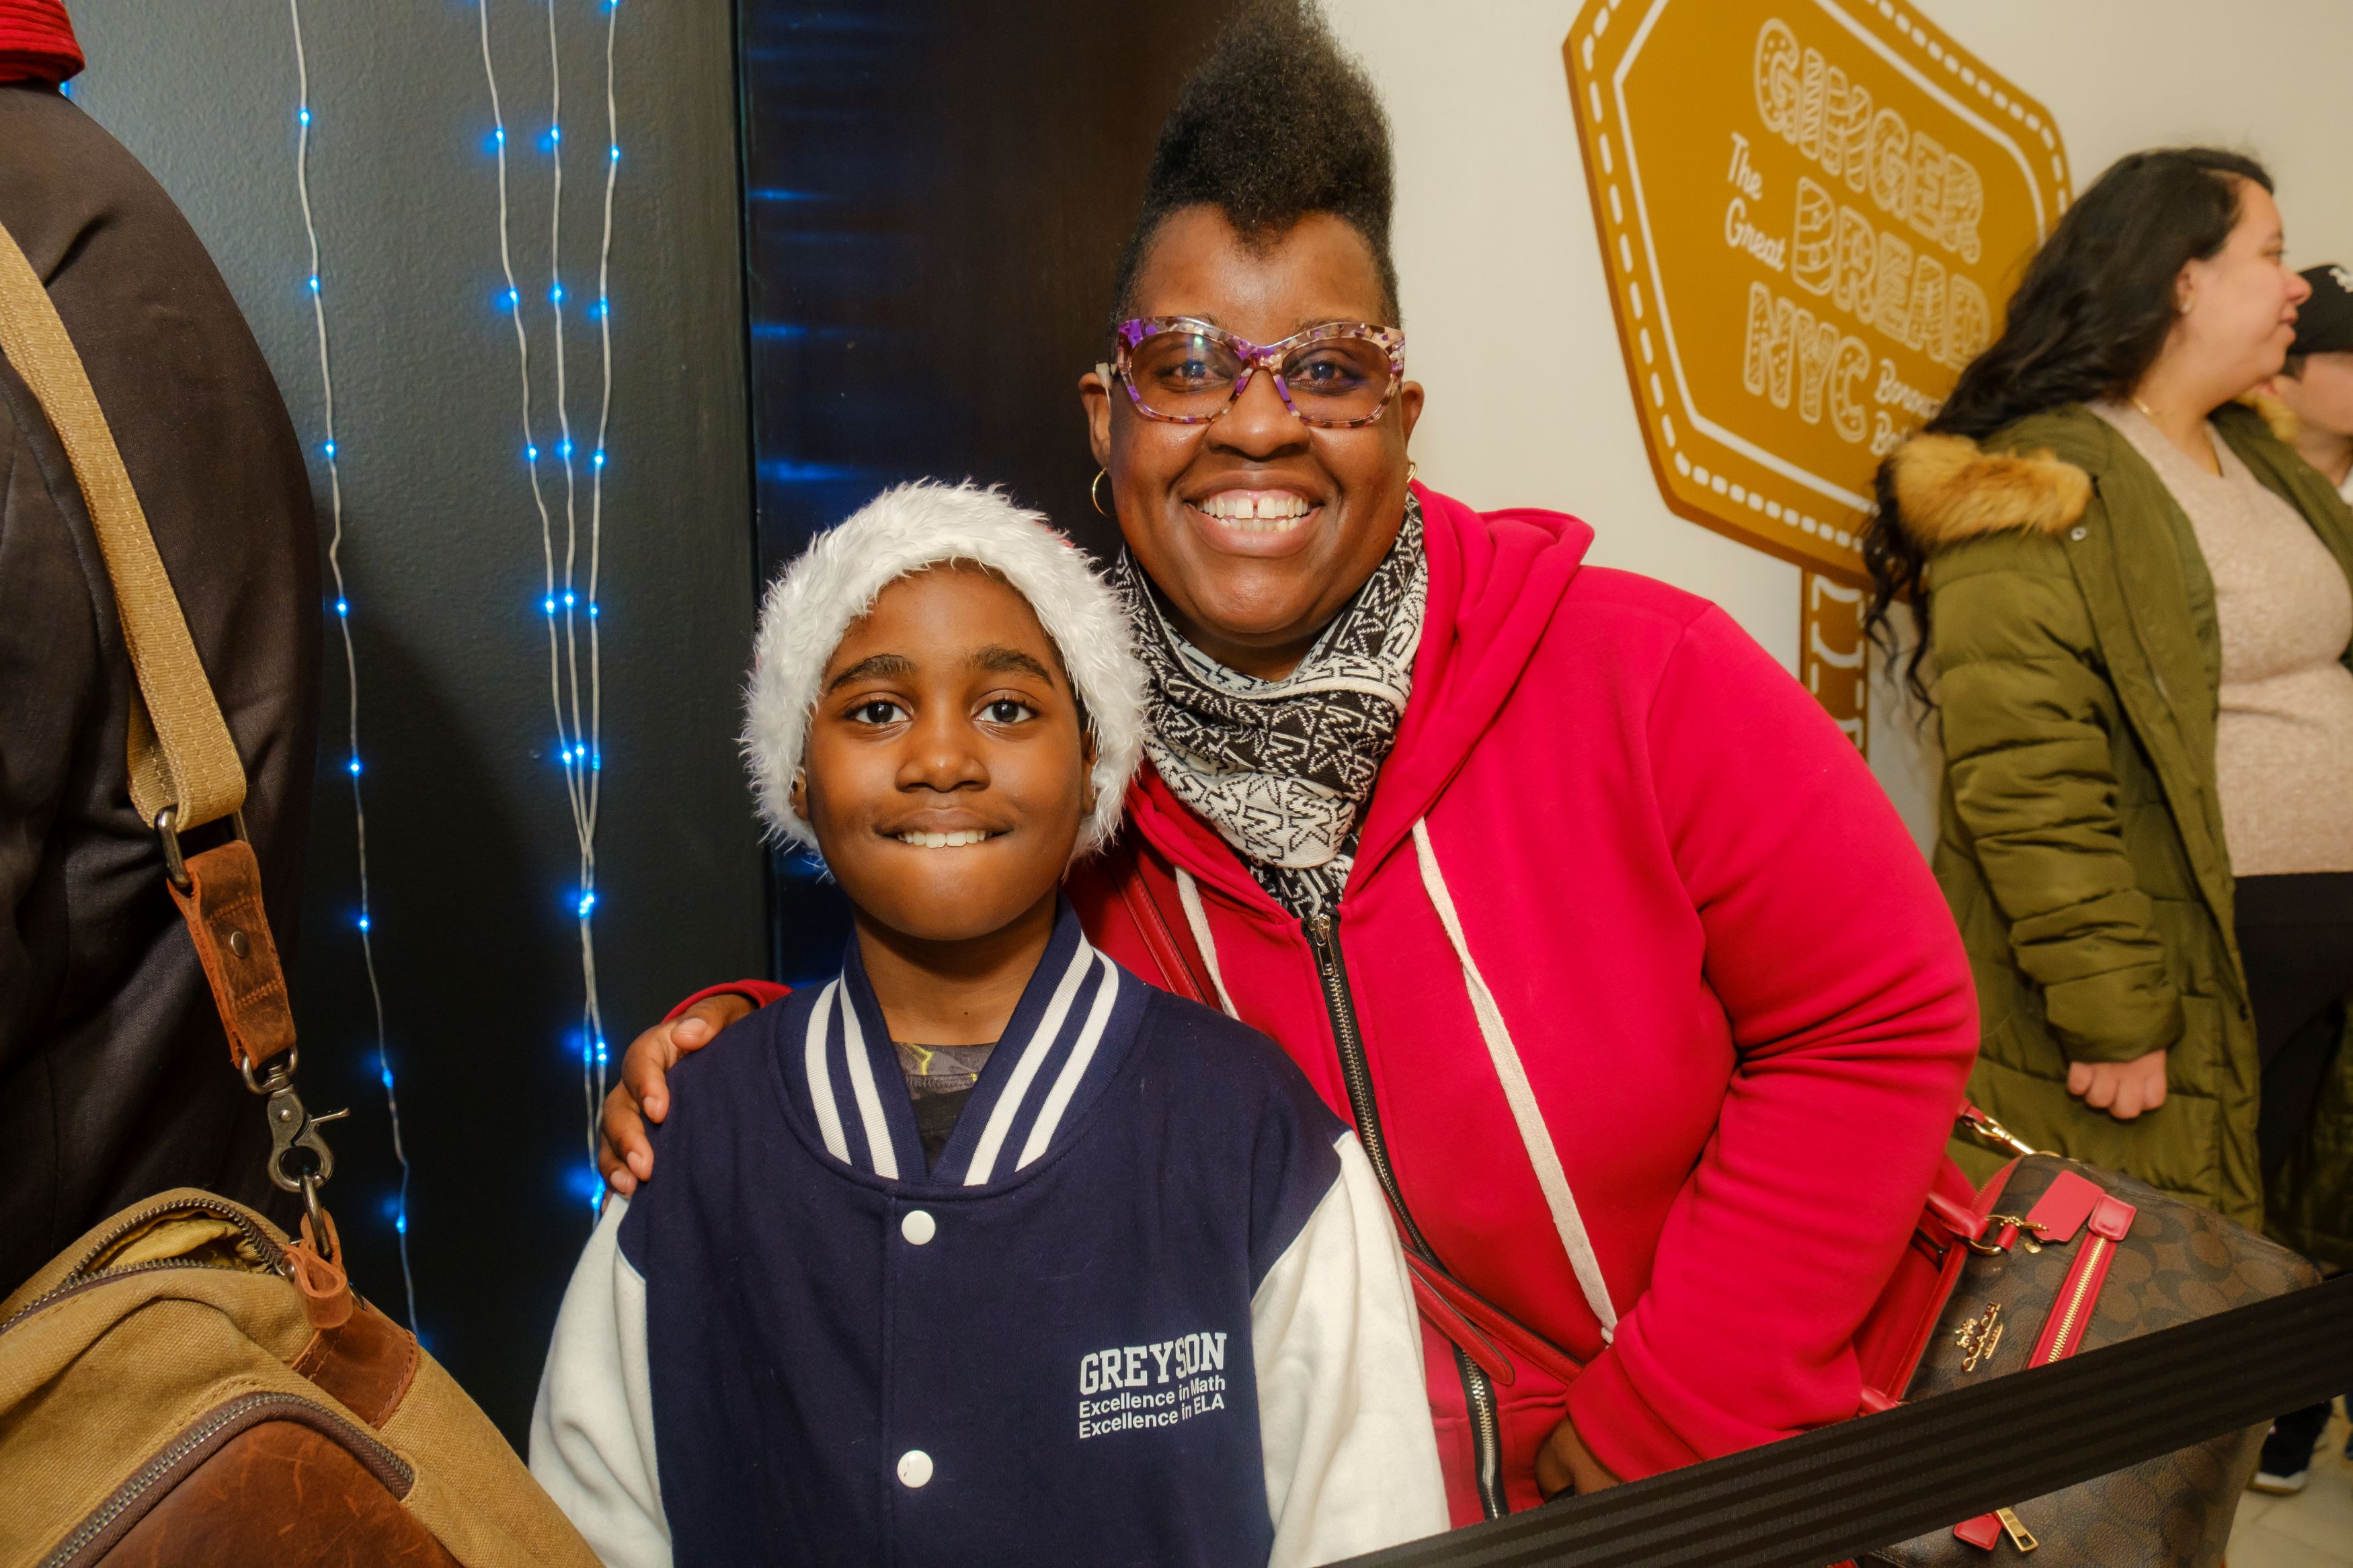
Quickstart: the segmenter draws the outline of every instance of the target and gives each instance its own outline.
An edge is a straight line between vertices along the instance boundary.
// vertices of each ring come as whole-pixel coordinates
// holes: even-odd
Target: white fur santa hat
[[[1096,752],[1092,775],[1098,799],[1078,838],[1076,856],[1090,854],[1113,837],[1142,747],[1145,680],[1120,603],[1082,552],[1039,513],[1018,508],[997,489],[926,480],[888,489],[817,541],[785,571],[766,594],[756,639],[742,740],[764,818],[775,835],[814,849],[814,830],[790,805],[791,784],[799,769],[823,672],[851,624],[870,611],[884,586],[926,568],[950,563],[975,563],[1001,576],[1028,601],[1056,648],[1082,705]]]

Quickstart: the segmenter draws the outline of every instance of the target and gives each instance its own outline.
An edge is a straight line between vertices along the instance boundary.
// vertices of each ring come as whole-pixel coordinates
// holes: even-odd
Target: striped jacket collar
[[[1145,985],[1086,942],[1071,907],[1064,901],[1044,953],[934,1168],[929,1172],[895,1051],[852,937],[841,974],[822,988],[798,1028],[781,1043],[783,1077],[795,1109],[807,1114],[828,1153],[853,1168],[891,1180],[936,1186],[978,1186],[1005,1180],[1075,1135],[1093,1098],[1116,1071],[1133,1043],[1145,1005]]]

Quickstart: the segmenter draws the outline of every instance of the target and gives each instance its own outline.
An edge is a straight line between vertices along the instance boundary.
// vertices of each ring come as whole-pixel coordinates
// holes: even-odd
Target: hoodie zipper
[[[1361,1145],[1398,1219],[1408,1245],[1426,1261],[1438,1266],[1440,1260],[1409,1212],[1388,1154],[1356,1015],[1337,936],[1337,919],[1318,914],[1303,921],[1323,985],[1343,1077]],[[1484,1517],[1493,1520],[1507,1513],[1500,1479],[1501,1438],[1497,1405],[1491,1379],[1457,1346],[1453,1354],[1465,1394],[1473,1439],[1476,1486]]]

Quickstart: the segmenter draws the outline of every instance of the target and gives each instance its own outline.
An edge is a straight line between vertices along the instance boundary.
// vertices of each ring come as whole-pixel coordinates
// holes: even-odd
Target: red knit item
[[[0,83],[30,80],[61,83],[84,69],[85,60],[60,0],[0,0]]]

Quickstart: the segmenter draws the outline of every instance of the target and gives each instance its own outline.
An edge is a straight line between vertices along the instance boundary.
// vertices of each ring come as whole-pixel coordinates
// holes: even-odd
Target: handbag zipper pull
[[[1996,1510],[1996,1515],[2016,1549],[2021,1553],[2031,1553],[2038,1548],[2040,1542],[2011,1508],[2005,1506]]]

